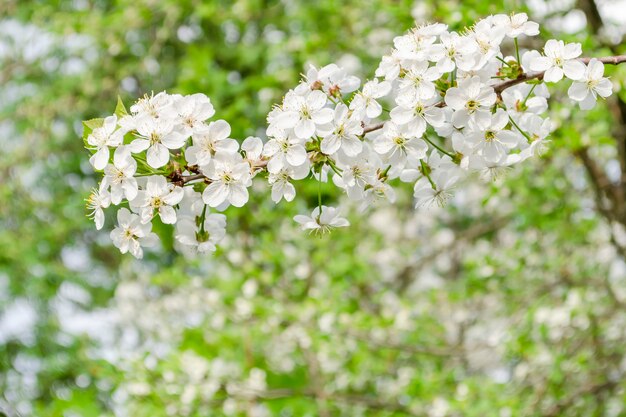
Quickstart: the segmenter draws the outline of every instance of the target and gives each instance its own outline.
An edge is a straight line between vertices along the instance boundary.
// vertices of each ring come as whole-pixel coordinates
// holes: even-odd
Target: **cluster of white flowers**
[[[103,207],[128,203],[118,213],[119,226],[110,235],[120,250],[141,257],[141,246],[155,242],[150,223],[157,216],[164,224],[174,224],[177,247],[186,253],[213,251],[225,232],[225,217],[208,209],[221,211],[230,206],[241,207],[247,203],[253,177],[263,171],[271,187],[271,199],[276,203],[295,199],[296,190],[292,182],[308,178],[320,182],[331,182],[365,209],[377,200],[395,201],[395,193],[389,181],[396,179],[414,184],[415,207],[443,205],[464,173],[475,171],[491,176],[540,152],[552,126],[547,116],[549,93],[545,83],[560,82],[564,77],[573,81],[567,93],[583,109],[592,109],[598,97],[608,97],[612,91],[600,59],[581,59],[581,45],[549,39],[541,53],[535,50],[520,51],[518,37],[539,35],[539,26],[523,14],[490,16],[461,33],[448,31],[445,24],[431,24],[415,28],[395,39],[391,54],[383,56],[373,79],[361,84],[361,80],[333,63],[319,69],[311,67],[298,86],[286,93],[282,102],[268,113],[267,141],[252,136],[240,143],[230,138],[231,128],[225,120],[206,121],[216,113],[208,97],[202,94],[185,96],[162,93],[140,99],[127,113],[120,103],[115,115],[102,120],[86,122],[86,145],[93,153],[90,160],[95,169],[104,171],[103,181],[88,202],[99,230],[104,224]],[[321,199],[310,217],[301,215],[294,218],[306,230],[321,232],[349,225],[336,208],[323,206]]]
[[[203,93],[184,96],[162,93],[144,97],[131,106],[129,114],[120,103],[116,114],[101,121],[86,122],[86,128],[93,127],[85,139],[87,147],[95,152],[89,160],[96,170],[103,170],[103,180],[87,201],[98,229],[102,228],[105,220],[103,209],[111,205],[128,205],[118,210],[118,225],[111,233],[112,240],[122,253],[129,252],[139,259],[143,256],[142,246],[152,246],[157,240],[155,234],[151,232],[153,220],[158,217],[162,223],[175,225],[175,240],[177,249],[188,254],[215,251],[216,245],[225,235],[226,219],[223,214],[210,212],[210,208],[222,211],[230,205],[241,207],[248,201],[248,187],[262,162],[260,156],[263,144],[259,138],[247,138],[240,147],[238,141],[230,138],[230,125],[224,120],[206,121],[216,113],[209,99]]]

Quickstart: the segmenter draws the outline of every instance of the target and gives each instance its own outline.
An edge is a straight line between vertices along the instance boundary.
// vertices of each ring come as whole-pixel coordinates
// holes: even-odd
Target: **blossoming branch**
[[[571,80],[568,96],[584,110],[593,108],[597,100],[612,95],[612,84],[604,75],[604,65],[626,63],[626,56],[582,58],[581,44],[549,39],[542,50],[521,50],[517,39],[539,35],[539,25],[523,14],[490,16],[461,33],[448,31],[446,25],[438,23],[418,27],[394,39],[394,49],[382,58],[373,79],[365,82],[333,63],[319,69],[311,67],[301,81],[268,114],[267,138],[249,137],[240,143],[232,137],[229,122],[213,118],[216,112],[209,98],[202,94],[182,96],[163,92],[140,99],[127,110],[120,101],[113,116],[84,122],[84,143],[91,154],[90,163],[104,177],[87,201],[98,230],[104,227],[104,209],[118,205],[117,224],[110,236],[120,251],[142,258],[144,246],[151,246],[158,240],[151,227],[154,217],[174,226],[176,248],[186,254],[211,252],[225,235],[226,217],[219,213],[231,205],[240,208],[248,202],[253,177],[266,177],[273,202],[291,201],[297,196],[293,181],[308,180],[333,183],[364,209],[377,200],[396,201],[391,179],[414,184],[415,208],[444,204],[460,178],[475,170],[489,176],[538,154],[545,145],[552,127],[549,118],[541,116],[548,110],[549,84]],[[305,230],[321,232],[350,225],[337,208],[324,206],[320,192],[317,205],[310,216],[299,215],[294,218]],[[514,52],[512,56],[503,55],[502,46]],[[389,111],[384,110],[382,102],[392,105]]]

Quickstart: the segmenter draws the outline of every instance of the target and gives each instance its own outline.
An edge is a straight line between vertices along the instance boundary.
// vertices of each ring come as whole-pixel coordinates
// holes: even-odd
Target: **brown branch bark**
[[[206,178],[206,176],[202,174],[196,174],[194,175],[184,176],[183,175],[181,180],[183,184],[185,184],[192,181]]]

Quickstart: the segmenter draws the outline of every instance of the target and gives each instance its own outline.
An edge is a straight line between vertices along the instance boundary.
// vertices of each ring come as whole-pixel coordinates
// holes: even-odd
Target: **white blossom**
[[[459,82],[459,86],[448,89],[445,96],[445,103],[453,109],[452,122],[455,127],[465,127],[469,122],[473,122],[482,127],[489,122],[491,112],[490,107],[496,102],[496,95],[492,87],[486,86],[480,82],[480,78],[476,76]]]
[[[198,128],[192,137],[192,145],[187,148],[185,152],[185,156],[188,163],[195,165],[208,165],[212,158],[217,152],[228,153],[235,153],[239,150],[239,145],[236,140],[229,138],[231,131],[230,125],[225,120],[217,120],[202,128]]]
[[[408,100],[415,99],[421,99],[426,100],[435,96],[436,89],[434,83],[441,75],[440,71],[435,67],[429,67],[428,61],[416,61],[406,68],[406,72],[399,82],[399,95],[408,96]]]
[[[381,82],[377,79],[374,80],[368,81],[363,87],[362,91],[358,92],[350,103],[350,109],[357,113],[364,113],[366,117],[371,119],[380,116],[383,110],[381,105],[377,101],[377,99],[387,96],[391,90],[391,84],[385,80]]]
[[[329,64],[319,69],[311,65],[306,75],[306,87],[312,90],[321,89],[327,94],[332,97],[339,97],[343,94],[351,93],[359,88],[360,82],[359,78],[355,76],[347,74],[346,70],[335,64]]]
[[[141,246],[153,246],[158,240],[157,236],[151,232],[152,224],[150,223],[145,224],[141,223],[139,216],[130,212],[127,208],[120,208],[117,213],[118,226],[110,232],[110,236],[115,246],[119,248],[122,254],[129,252],[135,257],[139,259],[143,258],[143,251]]]
[[[148,119],[153,118],[153,119],[160,118],[174,118],[177,114],[172,110],[173,98],[165,92],[161,92],[156,95],[145,96],[141,98],[134,104],[130,108],[131,113],[135,118],[137,120],[148,118]]]
[[[307,163],[297,166],[285,165],[279,170],[275,172],[270,171],[268,179],[270,185],[272,185],[271,192],[271,198],[276,204],[283,198],[289,202],[295,198],[296,192],[295,187],[291,184],[290,180],[299,180],[307,177],[310,171],[310,167],[307,159]]]
[[[154,216],[156,211],[164,224],[172,224],[176,223],[176,212],[173,206],[177,204],[182,200],[184,195],[183,188],[167,182],[165,177],[155,175],[148,177],[146,186],[144,190],[139,191],[137,197],[131,202],[131,206],[138,207],[142,223],[147,223],[151,221]]]
[[[349,226],[349,222],[346,219],[339,216],[339,210],[333,207],[321,206],[321,211],[319,206],[312,211],[311,216],[297,215],[293,219],[300,224],[303,230],[309,230],[318,233],[325,233],[329,232],[334,228]]]
[[[598,97],[607,98],[612,92],[612,84],[604,75],[604,64],[595,58],[583,65],[581,45],[553,39],[546,42],[542,53],[536,50],[519,51],[517,38],[539,34],[539,26],[524,13],[490,16],[475,23],[472,27],[457,33],[438,23],[419,26],[393,39],[393,49],[381,59],[374,77],[359,89],[361,81],[334,62],[319,68],[310,66],[303,78],[267,115],[266,142],[252,135],[241,142],[231,137],[231,125],[224,120],[207,121],[216,114],[210,99],[203,94],[184,95],[161,93],[144,96],[130,107],[130,114],[109,116],[87,135],[85,146],[91,153],[89,161],[97,171],[104,170],[100,185],[90,196],[86,204],[98,230],[104,226],[106,207],[125,203],[131,208],[118,210],[118,225],[109,235],[120,250],[141,258],[143,247],[157,240],[150,227],[157,215],[163,223],[174,225],[175,248],[186,255],[213,252],[225,235],[226,216],[209,211],[244,206],[249,200],[248,190],[255,176],[265,178],[273,202],[294,201],[297,181],[308,177],[340,188],[363,211],[380,200],[395,202],[394,179],[413,184],[415,208],[445,204],[462,177],[473,171],[492,179],[545,149],[554,124],[546,117],[550,95],[547,84],[567,78],[574,80],[567,93],[583,110],[593,108]],[[299,215],[294,218],[304,230],[322,233],[349,225],[336,208],[323,206],[321,191],[319,205],[309,216]],[[248,385],[262,382],[261,373],[250,374],[250,381],[226,384],[226,391],[248,394]],[[246,297],[234,301],[240,318],[252,314]],[[198,395],[194,387],[181,393],[187,403]],[[214,393],[223,382],[219,380],[208,390]],[[387,111],[380,100],[386,98],[392,107]],[[338,364],[321,361],[321,365],[336,368]],[[131,144],[124,144],[124,138],[132,136]],[[86,130],[97,123],[86,123]],[[251,415],[251,405],[244,408]]]
[[[178,96],[173,103],[173,109],[177,115],[177,119],[176,121],[184,130],[185,135],[188,136],[194,133],[199,129],[204,128],[204,122],[215,114],[214,108],[209,99],[206,95],[199,93],[185,96]]]
[[[332,110],[325,107],[328,100],[326,94],[318,90],[306,92],[306,95],[299,95],[295,91],[291,91],[285,96],[282,109],[271,122],[281,129],[293,129],[295,136],[301,139],[309,139],[315,134],[317,126],[328,123],[332,120],[333,114]]]
[[[291,135],[284,133],[283,136],[276,136],[265,143],[262,155],[269,158],[267,166],[269,172],[275,174],[287,166],[302,166],[307,160],[307,154],[303,140]]]
[[[111,203],[111,197],[106,188],[106,184],[103,180],[98,189],[93,189],[87,200],[87,208],[90,210],[89,217],[94,219],[95,225],[97,230],[100,230],[104,226],[105,217],[103,209],[109,207]]]
[[[248,200],[249,196],[247,188],[252,184],[251,176],[249,164],[237,153],[233,154],[218,154],[206,167],[202,167],[202,172],[212,181],[202,193],[203,201],[211,207],[226,207],[230,205],[237,207],[242,207]]]
[[[530,68],[534,71],[545,71],[543,78],[545,82],[558,82],[565,76],[573,80],[578,80],[585,74],[585,66],[581,61],[576,59],[582,54],[581,44],[577,43],[572,43],[566,44],[562,41],[552,39],[547,41],[544,47],[544,52],[545,56],[536,57],[530,64]]]
[[[441,43],[433,45],[430,51],[430,55],[429,60],[436,62],[436,68],[441,73],[452,72],[456,67],[464,71],[469,71],[475,67],[476,61],[475,52],[477,48],[476,42],[470,36],[461,36],[455,32],[449,33],[445,32],[440,35]]]
[[[110,156],[109,146],[114,148],[122,145],[123,136],[120,131],[116,131],[117,127],[117,116],[113,115],[104,119],[103,125],[101,127],[95,128],[87,138],[87,143],[98,150],[91,156],[89,160],[93,167],[98,170],[102,170],[108,163]]]
[[[136,178],[134,177],[137,167],[137,163],[132,157],[127,147],[118,147],[114,153],[113,164],[108,164],[104,169],[104,177],[103,182],[106,186],[110,186],[111,201],[114,205],[118,205],[124,197],[130,201],[134,199],[138,192],[138,186]]]
[[[505,35],[511,38],[516,38],[521,35],[534,36],[539,34],[539,25],[535,22],[529,21],[526,13],[519,13],[508,15],[503,14],[495,15],[493,19],[495,25],[500,26],[504,29]]]
[[[147,163],[153,168],[159,168],[167,164],[170,158],[169,150],[181,148],[185,143],[186,137],[175,129],[174,123],[169,119],[158,118],[158,119],[145,118],[139,121],[137,127],[137,139],[132,141],[129,147],[134,154],[146,150]]]
[[[398,106],[391,110],[390,115],[392,121],[399,125],[405,125],[407,129],[416,136],[421,136],[426,130],[428,125],[435,127],[443,126],[445,119],[445,115],[444,110],[436,106],[440,101],[435,97],[425,100],[418,98],[411,100],[410,98],[401,96],[397,100]]]
[[[590,60],[581,79],[572,83],[568,91],[569,97],[578,102],[581,109],[588,110],[594,107],[598,96],[605,98],[612,94],[612,84],[608,79],[603,77],[604,71],[604,64],[595,58]]]
[[[199,227],[196,222],[195,218],[181,218],[176,224],[176,229],[175,240],[188,250],[202,254],[216,251],[216,244],[220,242],[224,237],[226,233],[226,216],[218,213],[210,213],[205,215],[205,219],[202,223],[204,227]]]
[[[385,156],[389,163],[403,166],[407,158],[411,158],[415,161],[425,158],[428,147],[425,141],[414,135],[412,130],[397,125],[392,121],[386,123],[382,130],[382,134],[378,136],[373,143],[373,147],[376,152]]]
[[[340,102],[336,107],[334,113],[334,117],[331,125],[323,126],[320,133],[323,137],[320,147],[321,151],[328,155],[333,154],[341,150],[345,155],[354,156],[358,154],[362,148],[362,143],[358,136],[363,134],[363,128],[359,119],[351,115],[347,106]]]
[[[445,170],[439,170],[429,175],[431,178],[423,177],[416,182],[414,189],[415,207],[418,208],[422,207],[443,206],[447,201],[451,195],[451,190],[458,180],[458,176],[453,171]]]
[[[478,153],[490,162],[498,162],[507,155],[507,151],[516,147],[523,138],[519,133],[505,128],[509,121],[509,116],[503,109],[499,109],[496,113],[490,116],[490,121],[479,129],[471,129],[465,134],[465,138],[472,144],[474,151]]]

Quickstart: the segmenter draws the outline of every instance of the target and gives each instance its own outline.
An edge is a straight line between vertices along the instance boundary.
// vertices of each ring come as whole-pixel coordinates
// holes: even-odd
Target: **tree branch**
[[[183,184],[185,184],[192,181],[206,178],[206,176],[202,174],[196,174],[194,175],[184,176],[183,175],[181,180]]]
[[[544,75],[545,71],[539,72],[533,72],[521,74],[518,78],[511,80],[506,81],[495,85],[494,89],[497,94],[499,94],[506,89],[518,84],[534,79],[542,79]],[[612,56],[596,58],[599,61],[605,64],[613,65],[617,65],[626,62],[626,55],[615,55],[617,56]],[[588,57],[579,59],[585,64],[588,64],[592,58]]]

